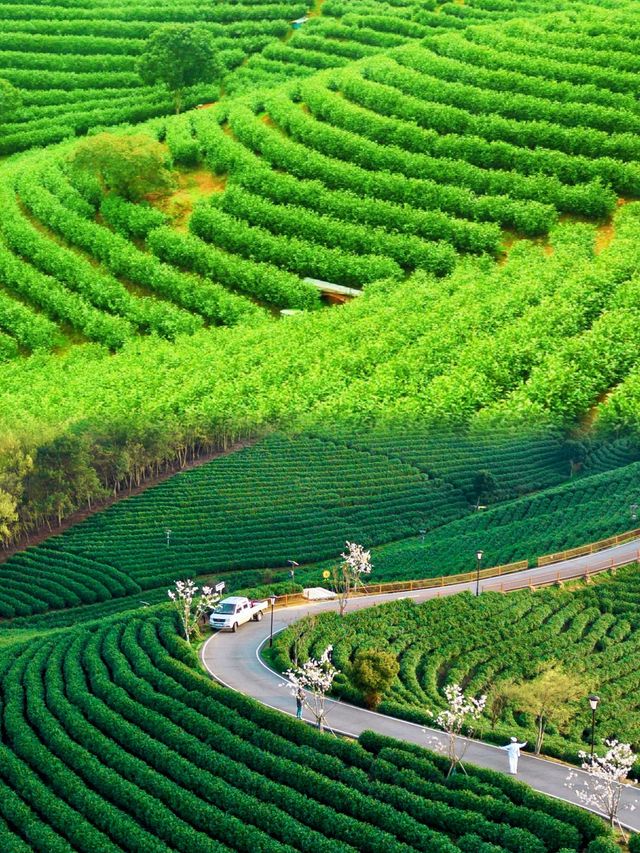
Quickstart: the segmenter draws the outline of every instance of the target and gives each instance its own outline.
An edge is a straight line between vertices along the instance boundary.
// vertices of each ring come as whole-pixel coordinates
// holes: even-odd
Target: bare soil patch
[[[177,231],[187,231],[188,221],[195,205],[200,199],[209,197],[217,193],[224,192],[227,180],[226,176],[217,176],[205,168],[190,169],[177,172],[177,186],[175,190],[156,202],[156,206],[172,218],[172,225]]]

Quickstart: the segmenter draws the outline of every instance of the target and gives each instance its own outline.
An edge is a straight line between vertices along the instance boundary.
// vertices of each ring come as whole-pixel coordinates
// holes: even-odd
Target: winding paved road
[[[225,632],[212,635],[202,647],[201,658],[206,669],[219,682],[254,698],[268,706],[289,714],[294,714],[295,704],[286,686],[285,680],[261,662],[259,648],[270,639],[270,619],[268,615],[262,622],[252,622],[242,626],[236,634]],[[639,539],[605,551],[541,568],[530,569],[500,578],[488,579],[480,583],[481,591],[509,591],[565,579],[580,577],[587,572],[611,566],[634,562],[638,557]],[[444,741],[440,731],[366,710],[338,701],[327,700],[327,727],[338,733],[356,737],[367,728],[382,734],[427,746]],[[579,805],[574,793],[565,786],[569,768],[566,764],[539,758],[524,753],[519,761],[519,778],[539,791]],[[353,598],[349,601],[348,612],[401,598],[411,598],[418,602],[475,588],[474,582],[436,588]],[[467,762],[507,772],[507,755],[499,747],[472,740],[465,756]],[[310,603],[274,610],[274,634],[306,615],[337,609],[336,601]],[[640,788],[628,785],[623,794],[623,806],[636,805],[636,810],[623,809],[620,814],[621,822],[630,829],[640,832]],[[305,709],[305,719],[312,719]]]

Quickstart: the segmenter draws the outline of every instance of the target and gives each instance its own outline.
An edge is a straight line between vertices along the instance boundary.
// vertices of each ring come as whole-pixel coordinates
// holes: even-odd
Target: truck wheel
[[[234,622],[231,629],[233,633],[236,633],[238,629],[238,623],[236,622],[235,624]]]
[[[258,611],[255,615],[254,617],[255,621],[261,621],[263,617],[263,615],[262,611]]]

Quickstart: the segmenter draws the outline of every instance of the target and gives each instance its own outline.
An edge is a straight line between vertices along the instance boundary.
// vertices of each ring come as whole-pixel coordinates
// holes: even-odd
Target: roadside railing
[[[483,580],[499,578],[528,569],[530,561],[523,560],[488,568],[477,571],[413,580],[368,584],[362,589],[351,594],[355,597],[360,596],[448,587],[471,582],[477,579]],[[614,569],[640,560],[640,549],[632,557],[622,557],[617,561],[613,558],[599,566],[577,566],[574,572],[565,575],[558,572],[552,575],[524,579],[521,585],[510,585],[510,589],[521,588],[534,588],[550,585],[574,578],[584,578],[588,580],[591,575]],[[539,568],[552,565],[567,559],[593,554],[640,537],[640,527],[633,530],[575,548],[538,557],[536,563]],[[285,607],[310,601],[301,593],[292,593],[275,597],[275,607]],[[505,591],[503,584],[498,591]]]
[[[543,566],[580,556],[585,556],[624,543],[640,536],[640,528],[575,548],[539,557],[537,561],[537,566]]]

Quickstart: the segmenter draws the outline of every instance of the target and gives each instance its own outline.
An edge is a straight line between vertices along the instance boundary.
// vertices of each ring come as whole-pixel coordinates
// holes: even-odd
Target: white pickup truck
[[[228,629],[236,633],[238,626],[251,620],[260,621],[268,606],[268,600],[255,601],[239,596],[230,596],[217,604],[209,619],[210,625],[215,629]]]

